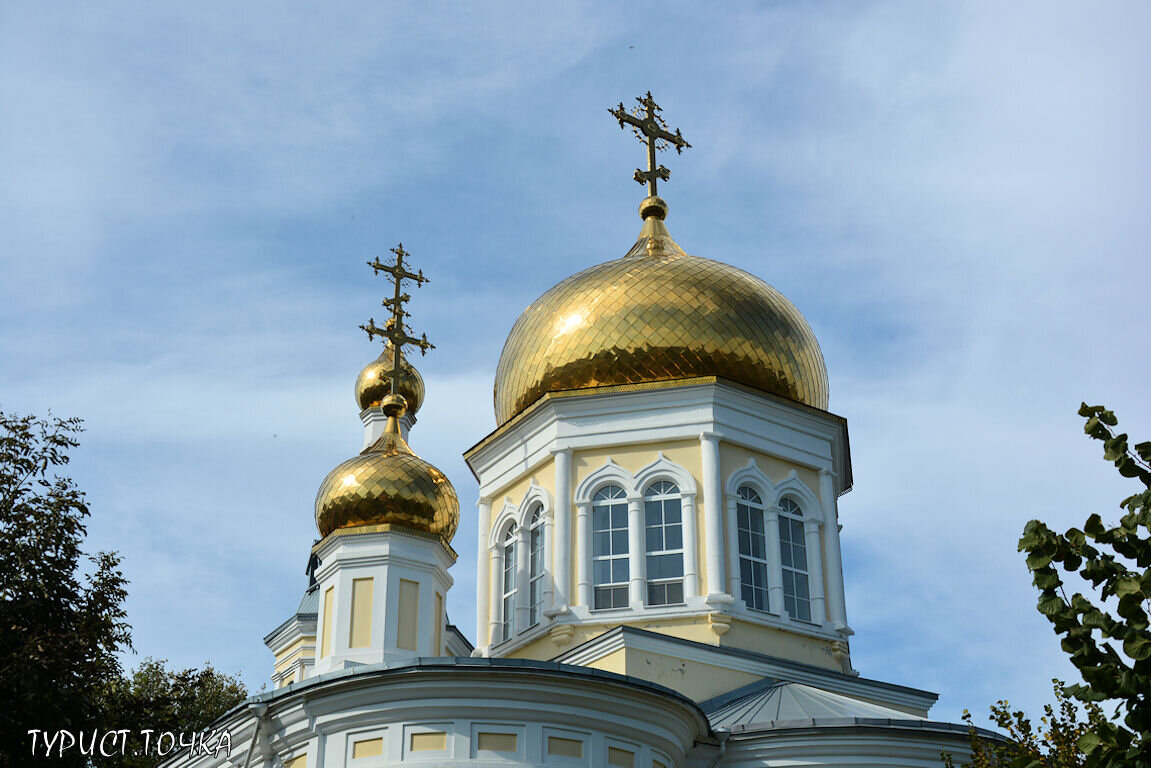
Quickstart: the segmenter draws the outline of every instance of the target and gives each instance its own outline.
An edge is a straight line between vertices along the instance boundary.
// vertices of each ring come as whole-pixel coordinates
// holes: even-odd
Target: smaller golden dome
[[[440,470],[415,455],[400,434],[398,420],[405,410],[404,397],[388,394],[381,403],[388,420],[385,431],[379,439],[358,456],[343,462],[330,472],[320,486],[315,503],[316,523],[322,537],[338,529],[386,524],[439,535],[446,544],[450,542],[458,526],[459,518],[458,497],[450,481]]]
[[[384,346],[382,354],[362,370],[356,380],[355,389],[356,400],[361,410],[379,406],[383,400],[391,391],[390,378],[393,365],[393,349],[390,342]],[[404,397],[407,404],[407,412],[414,416],[422,405],[425,395],[424,381],[416,368],[409,363],[401,352],[398,393]]]

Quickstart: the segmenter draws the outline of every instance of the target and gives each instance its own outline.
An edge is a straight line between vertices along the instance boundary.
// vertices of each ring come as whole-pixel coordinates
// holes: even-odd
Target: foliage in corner
[[[25,765],[28,753],[27,728],[78,729],[100,720],[102,702],[97,691],[121,675],[116,653],[123,647],[130,647],[130,632],[123,605],[127,590],[115,553],[100,553],[86,559],[81,550],[89,510],[84,495],[70,478],[58,475],[56,469],[70,462],[68,452],[79,444],[75,436],[82,431],[81,420],[8,415],[0,411],[0,702],[0,766]],[[58,760],[57,765],[82,764],[79,756]]]
[[[974,726],[970,712],[964,711],[963,720],[968,724],[971,759],[966,765],[970,768],[1078,768],[1084,764],[1084,755],[1079,745],[1079,739],[1105,722],[1105,717],[1099,705],[1092,702],[1085,705],[1086,720],[1080,721],[1077,704],[1065,691],[1065,685],[1057,679],[1053,681],[1057,709],[1047,704],[1039,726],[1035,727],[1021,710],[1012,711],[1008,702],[1002,700],[990,707],[990,718],[1006,735],[1006,739],[992,737]],[[944,751],[942,756],[945,768],[955,768],[954,756]]]
[[[218,671],[208,662],[203,669],[172,670],[167,667],[165,660],[155,660],[149,657],[144,659],[130,674],[114,682],[105,692],[105,716],[120,727],[139,733],[146,728],[161,733],[189,734],[203,731],[218,717],[245,699],[248,693],[239,678]],[[155,755],[115,755],[111,760],[94,760],[94,765],[120,768],[149,768],[156,763]]]
[[[1083,404],[1078,413],[1086,418],[1085,433],[1103,442],[1105,460],[1112,461],[1123,477],[1139,481],[1144,489],[1119,503],[1124,512],[1117,525],[1108,528],[1098,514],[1092,514],[1082,527],[1058,535],[1037,519],[1028,522],[1019,543],[1040,594],[1037,607],[1062,638],[1061,645],[1080,672],[1083,682],[1066,687],[1066,693],[1084,702],[1116,701],[1114,720],[1101,719],[1076,740],[1089,768],[1151,768],[1151,533],[1151,441],[1130,446],[1127,434],[1116,434],[1117,417],[1104,407]],[[1057,565],[1067,572],[1076,572],[1098,592],[1096,603],[1077,592],[1068,599]]]

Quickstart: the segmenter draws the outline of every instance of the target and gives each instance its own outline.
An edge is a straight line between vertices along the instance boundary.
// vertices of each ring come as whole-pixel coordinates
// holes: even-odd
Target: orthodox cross
[[[629,113],[622,102],[616,107],[608,110],[619,122],[621,129],[629,124],[640,141],[647,144],[648,164],[648,171],[636,170],[634,178],[639,184],[647,183],[649,196],[657,197],[657,179],[669,180],[670,172],[667,168],[656,163],[656,150],[664,150],[670,145],[674,145],[678,154],[682,154],[682,149],[691,147],[677,128],[674,134],[669,131],[666,123],[660,115],[662,111],[648,91],[645,97],[635,99],[641,105]]]
[[[394,293],[392,298],[382,300],[382,305],[391,312],[392,317],[387,320],[384,329],[380,329],[370,317],[368,324],[359,326],[368,333],[370,341],[378,335],[391,341],[393,349],[393,362],[390,378],[390,390],[392,394],[398,394],[398,382],[402,347],[409,345],[418,347],[422,354],[435,347],[426,338],[426,333],[417,338],[410,335],[405,331],[404,320],[409,315],[402,306],[411,299],[410,295],[402,292],[402,284],[404,280],[413,281],[418,288],[429,281],[421,271],[413,272],[405,268],[404,258],[410,256],[400,243],[396,248],[389,249],[395,256],[395,265],[381,263],[378,257],[367,263],[377,275],[381,270],[392,276],[394,284]]]

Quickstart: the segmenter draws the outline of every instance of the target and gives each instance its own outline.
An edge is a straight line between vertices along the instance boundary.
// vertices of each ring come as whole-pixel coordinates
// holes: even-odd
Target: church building
[[[371,264],[392,279],[391,318],[382,329],[371,322],[364,329],[387,340],[383,354],[360,373],[355,392],[365,430],[362,451],[328,473],[314,503],[319,540],[311,550],[310,581],[296,612],[264,639],[274,657],[273,690],[252,697],[215,723],[231,736],[231,755],[177,756],[166,765],[286,768],[379,768],[399,766],[694,768],[785,766],[939,766],[942,751],[967,756],[967,727],[929,719],[936,694],[866,677],[852,665],[837,500],[853,486],[847,421],[828,411],[829,379],[818,341],[797,307],[762,279],[727,264],[685,252],[667,229],[668,205],[655,193],[669,171],[656,163],[656,148],[691,146],[665,125],[649,92],[631,113],[621,104],[611,114],[646,143],[649,167],[635,176],[648,187],[635,244],[588,243],[609,258],[562,281],[525,309],[507,336],[493,382],[496,428],[465,452],[479,485],[478,508],[461,522],[478,528],[476,626],[469,638],[445,616],[461,505],[450,479],[419,456],[414,416],[425,404],[423,380],[404,350],[432,346],[406,328],[403,287],[425,281],[398,246],[394,262]]]

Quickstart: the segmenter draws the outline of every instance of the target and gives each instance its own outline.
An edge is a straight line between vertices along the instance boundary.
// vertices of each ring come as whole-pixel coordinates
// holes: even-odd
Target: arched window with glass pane
[[[625,491],[617,485],[605,485],[594,494],[592,505],[592,560],[595,609],[627,607],[629,574],[628,553],[628,511]]]
[[[535,626],[541,620],[544,596],[544,523],[541,505],[537,505],[530,519],[529,528],[529,558],[528,562],[529,580],[529,615],[528,626]]]
[[[515,525],[511,525],[506,532],[502,546],[503,560],[502,591],[501,638],[504,642],[511,638],[514,633],[514,622],[517,587],[517,558],[516,547],[517,531]]]
[[[780,508],[779,523],[784,600],[786,611],[790,617],[806,621],[811,621],[810,597],[805,535],[802,513],[798,504],[790,498],[783,498],[779,503]]]
[[[738,488],[736,505],[741,596],[747,606],[759,610],[769,610],[768,591],[768,571],[766,537],[764,523],[764,505],[759,494],[749,486],[745,485]]]
[[[651,606],[683,603],[683,544],[681,499],[678,485],[668,481],[656,481],[645,492],[645,535],[647,595],[647,604]]]

